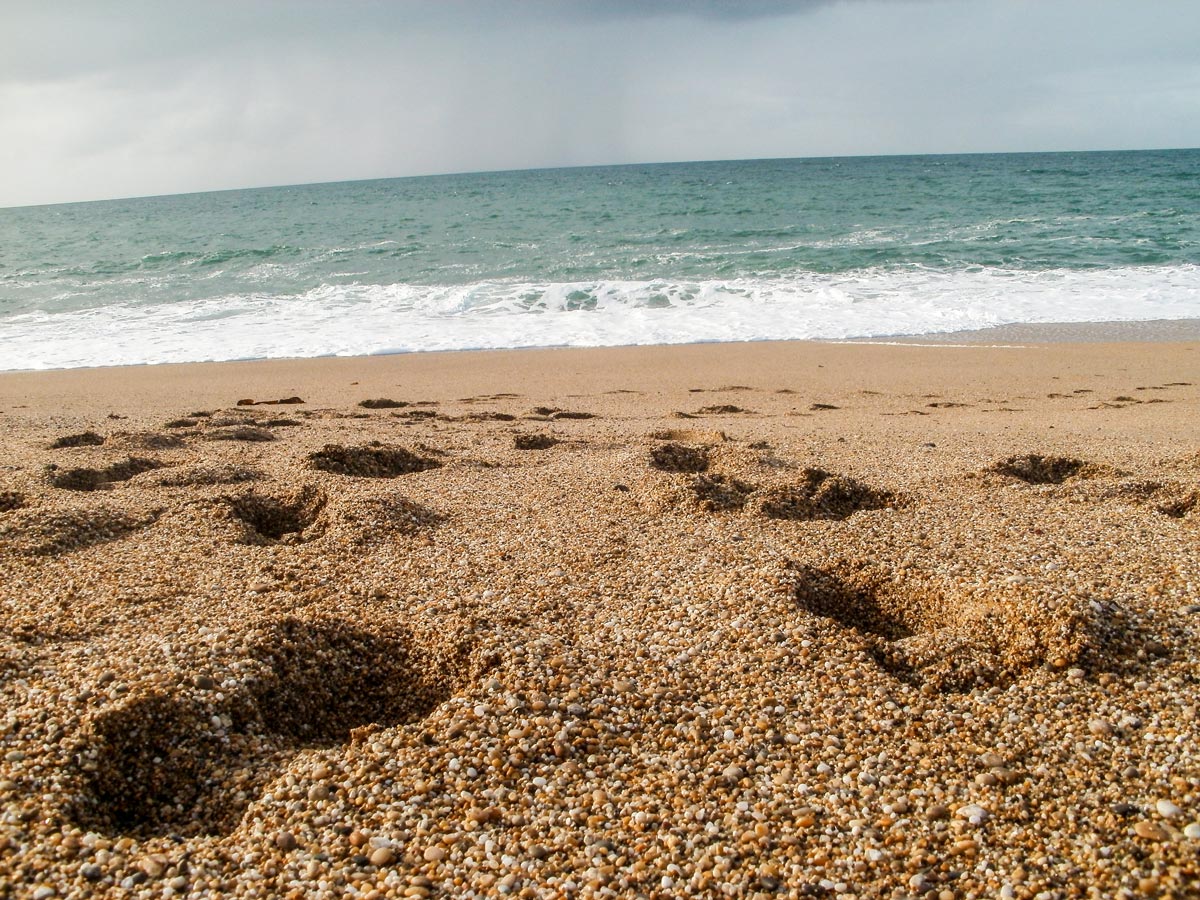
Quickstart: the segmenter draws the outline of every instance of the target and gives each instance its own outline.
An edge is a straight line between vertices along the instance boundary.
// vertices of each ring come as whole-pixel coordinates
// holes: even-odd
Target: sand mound
[[[1099,630],[1083,604],[1048,603],[1033,593],[946,591],[930,578],[901,579],[882,567],[846,562],[826,568],[799,567],[793,592],[801,608],[857,633],[879,666],[901,680],[941,691],[958,691],[1004,683],[1037,666],[1068,667],[1096,648]]]
[[[151,459],[136,457],[130,457],[104,468],[74,468],[66,470],[60,470],[56,468],[50,470],[50,483],[57,488],[79,491],[88,491],[105,489],[116,482],[126,481],[142,473],[164,467],[163,463]]]
[[[1030,484],[1060,484],[1073,477],[1089,477],[1100,473],[1100,467],[1076,458],[1026,454],[1012,456],[993,464],[988,470],[993,473],[1015,478]]]
[[[222,498],[233,518],[243,525],[242,542],[250,544],[299,543],[318,537],[324,532],[326,523],[323,514],[327,501],[325,493],[314,486],[304,486],[288,494],[276,496],[251,491],[241,495]]]
[[[674,442],[669,442],[653,448],[650,452],[650,466],[663,471],[681,473],[698,473],[707,470],[710,460],[710,454],[706,448],[690,446]]]
[[[435,460],[420,456],[404,448],[392,448],[380,446],[350,447],[330,444],[325,446],[322,450],[309,455],[310,466],[315,469],[355,477],[389,478],[439,467],[440,463]]]
[[[799,520],[842,520],[859,511],[879,509],[898,505],[899,499],[892,493],[870,487],[852,478],[833,474],[819,468],[805,468],[801,474],[804,480],[800,484],[764,490],[760,507],[761,513],[769,518]]]

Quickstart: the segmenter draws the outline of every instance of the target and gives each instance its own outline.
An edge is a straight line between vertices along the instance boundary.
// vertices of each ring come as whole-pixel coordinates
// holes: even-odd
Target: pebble
[[[292,851],[297,847],[298,843],[294,835],[288,831],[280,831],[275,836],[274,840],[275,844],[281,851],[288,852]]]
[[[960,818],[964,819],[975,825],[981,824],[989,818],[989,814],[988,810],[977,804],[973,803],[962,806],[955,811],[955,815]]]
[[[949,818],[950,812],[948,807],[943,804],[934,804],[927,809],[926,814],[926,818],[930,821],[944,820]]]
[[[433,862],[439,862],[445,860],[447,856],[447,852],[444,848],[436,846],[426,847],[423,853],[423,857],[426,861]]]
[[[1111,722],[1104,719],[1095,718],[1088,721],[1088,730],[1094,735],[1101,737],[1107,737],[1112,735],[1115,730]]]
[[[140,863],[140,868],[145,874],[151,878],[160,878],[164,873],[168,865],[168,861],[165,857],[156,854],[143,858]]]
[[[1187,825],[1184,829],[1183,832],[1186,837],[1193,840],[1200,840],[1200,822],[1196,822]]]
[[[1137,836],[1147,840],[1156,841],[1165,841],[1169,839],[1170,835],[1168,831],[1160,825],[1147,821],[1140,821],[1134,825],[1134,831]]]
[[[372,865],[379,867],[391,865],[396,859],[396,853],[389,847],[379,847],[372,852],[369,858]]]
[[[1155,805],[1156,810],[1161,817],[1168,819],[1175,819],[1183,816],[1183,811],[1177,804],[1165,799],[1159,799]]]

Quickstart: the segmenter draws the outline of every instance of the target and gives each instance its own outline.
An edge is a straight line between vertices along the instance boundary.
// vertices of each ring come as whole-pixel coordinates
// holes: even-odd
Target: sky
[[[1200,147],[1200,4],[1194,0],[470,0],[35,0],[0,0],[0,207],[259,186],[500,169],[711,159],[887,154]]]

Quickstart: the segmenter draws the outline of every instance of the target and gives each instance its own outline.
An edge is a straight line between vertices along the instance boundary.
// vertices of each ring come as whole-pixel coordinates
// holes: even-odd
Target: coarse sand
[[[962,346],[791,343],[451,354],[0,374],[0,897],[840,897],[1023,898],[1200,897],[1200,342]]]

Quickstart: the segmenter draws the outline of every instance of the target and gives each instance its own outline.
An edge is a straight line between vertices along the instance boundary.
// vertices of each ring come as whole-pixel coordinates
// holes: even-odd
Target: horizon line
[[[903,153],[826,154],[807,156],[736,157],[720,159],[671,160],[615,163],[601,163],[435,172],[406,175],[387,175],[356,178],[275,184],[266,184],[165,193],[143,194],[75,200],[0,205],[0,211],[95,203],[107,203],[195,196],[199,195],[314,187],[344,184],[360,184],[372,182],[477,175],[564,171],[582,169],[622,168],[656,166],[690,165],[735,162],[815,161],[849,159],[894,159],[926,157],[992,156],[1146,153],[1196,151],[1199,147],[1154,147],[1148,148],[1045,150],[997,151],[959,151]]]

